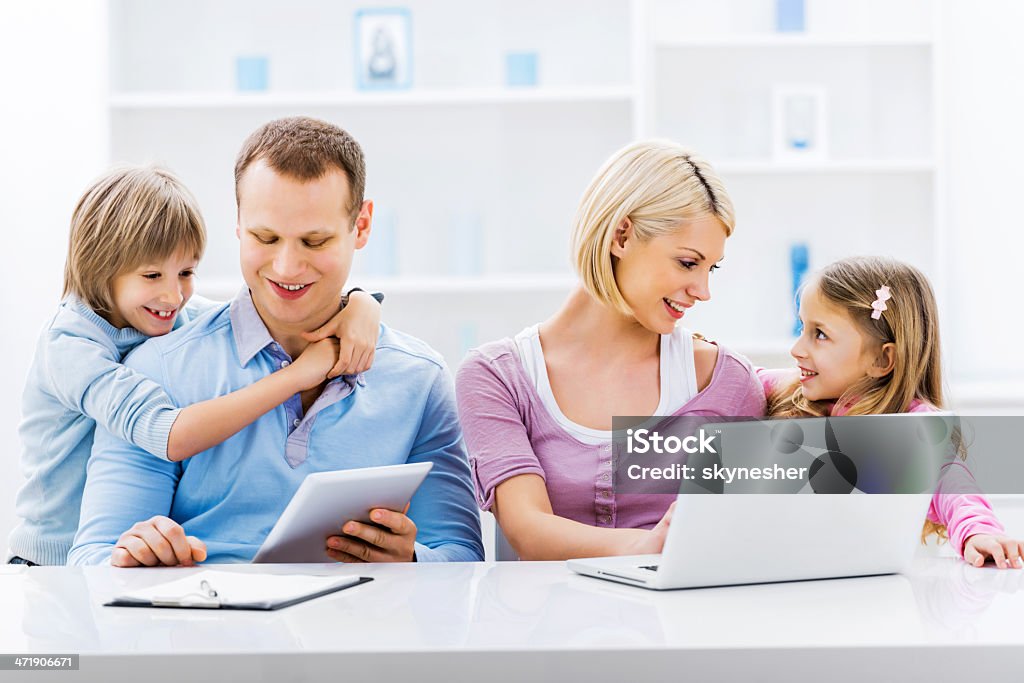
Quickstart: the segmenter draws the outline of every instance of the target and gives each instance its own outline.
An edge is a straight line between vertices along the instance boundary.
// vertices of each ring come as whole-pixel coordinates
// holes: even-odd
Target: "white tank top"
[[[698,394],[696,378],[692,333],[684,327],[677,326],[671,334],[660,336],[660,401],[654,415],[672,415]],[[594,445],[611,442],[613,431],[593,429],[576,423],[565,416],[557,404],[550,385],[539,337],[539,325],[535,324],[518,333],[514,338],[522,364],[530,381],[535,388],[546,410],[567,433],[581,442]]]

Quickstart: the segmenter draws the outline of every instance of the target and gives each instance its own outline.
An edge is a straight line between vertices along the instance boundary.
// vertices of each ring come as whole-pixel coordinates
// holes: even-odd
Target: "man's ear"
[[[612,255],[621,258],[624,254],[635,237],[631,220],[627,217],[622,220],[615,233],[611,248]]]
[[[895,344],[890,342],[883,344],[871,367],[868,370],[869,376],[879,378],[887,376],[894,370],[895,362]]]
[[[373,210],[374,206],[372,200],[364,200],[354,224],[354,228],[356,232],[355,241],[355,249],[362,249],[366,244],[370,235],[371,229]]]
[[[236,238],[240,239],[240,226],[236,226]]]

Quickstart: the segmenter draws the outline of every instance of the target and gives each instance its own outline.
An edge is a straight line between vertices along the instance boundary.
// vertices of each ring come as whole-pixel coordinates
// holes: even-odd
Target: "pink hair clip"
[[[876,319],[880,319],[883,311],[887,310],[886,301],[892,298],[889,287],[884,285],[875,291],[877,297],[875,301],[872,302],[871,306],[873,310],[871,318]]]

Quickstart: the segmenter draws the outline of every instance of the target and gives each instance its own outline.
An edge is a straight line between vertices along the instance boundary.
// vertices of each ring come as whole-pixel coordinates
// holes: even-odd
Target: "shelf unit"
[[[380,92],[313,91],[275,92],[205,92],[201,91],[172,93],[156,91],[152,92],[118,93],[110,96],[110,107],[115,110],[170,109],[214,109],[324,107],[391,107],[516,104],[631,102],[635,95],[630,87],[603,87],[521,88],[458,88],[443,90]]]
[[[111,160],[158,161],[176,170],[197,195],[210,227],[209,249],[201,269],[200,292],[217,297],[232,296],[239,286],[231,167],[243,136],[271,117],[301,113],[331,119],[351,131],[366,149],[369,166],[367,196],[376,200],[376,234],[356,261],[351,281],[387,292],[386,321],[427,340],[455,366],[468,346],[513,333],[552,314],[574,284],[567,247],[576,200],[608,154],[634,138],[669,137],[693,146],[717,165],[737,205],[738,227],[714,286],[715,304],[696,307],[685,323],[765,363],[784,362],[792,323],[788,265],[789,244],[807,242],[814,267],[853,253],[888,253],[921,265],[942,286],[941,147],[937,47],[942,37],[928,0],[844,3],[807,0],[808,31],[797,35],[773,32],[773,0],[523,0],[411,0],[415,83],[409,91],[356,91],[350,41],[354,12],[366,3],[300,0],[289,11],[319,18],[293,31],[276,19],[279,8],[272,0],[162,3],[155,0],[109,0]],[[827,90],[831,157],[815,163],[781,163],[770,156],[771,84],[818,83]],[[256,53],[269,56],[270,90],[236,93],[232,82],[235,55]],[[503,86],[504,54],[524,49],[539,54],[539,86],[532,88]]]
[[[783,34],[740,34],[712,36],[702,35],[682,36],[677,38],[655,39],[652,43],[659,48],[679,47],[686,48],[787,48],[791,47],[810,48],[853,47],[904,47],[931,46],[933,42],[932,36],[927,34],[883,37],[848,35],[826,36]]]
[[[537,293],[552,292],[564,295],[569,293],[576,281],[571,275],[545,274],[520,274],[516,275],[491,275],[480,277],[443,276],[431,277],[369,277],[359,283],[364,289],[384,292],[387,296],[400,295],[417,295],[426,296],[470,294],[490,295],[508,293]],[[197,282],[198,291],[209,298],[224,299],[235,296],[240,287],[240,281],[233,279],[216,278],[210,279],[200,278]]]

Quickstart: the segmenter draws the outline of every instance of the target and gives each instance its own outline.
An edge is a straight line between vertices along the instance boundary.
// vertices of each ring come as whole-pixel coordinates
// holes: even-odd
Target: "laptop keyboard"
[[[658,571],[659,565],[648,565],[646,566],[639,566],[640,569],[643,569],[653,571]]]

